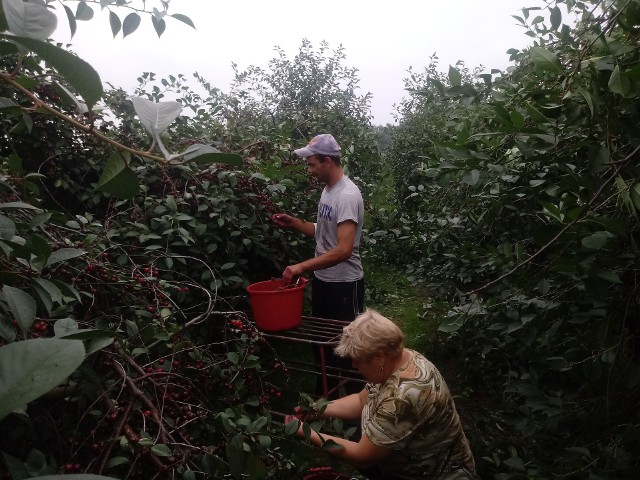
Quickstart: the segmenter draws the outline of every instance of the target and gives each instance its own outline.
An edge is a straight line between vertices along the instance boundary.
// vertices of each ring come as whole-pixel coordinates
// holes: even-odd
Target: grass
[[[432,338],[437,330],[443,308],[431,299],[428,288],[424,286],[414,286],[407,280],[406,275],[394,266],[386,265],[374,260],[370,260],[365,257],[363,261],[365,272],[365,307],[374,309],[398,323],[405,335],[407,347],[418,350],[422,350]]]

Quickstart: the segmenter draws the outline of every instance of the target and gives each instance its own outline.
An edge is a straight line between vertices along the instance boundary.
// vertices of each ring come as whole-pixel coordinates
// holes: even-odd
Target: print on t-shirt
[[[333,208],[332,206],[323,203],[319,203],[318,212],[318,217],[319,219],[323,219],[331,221],[331,216]]]

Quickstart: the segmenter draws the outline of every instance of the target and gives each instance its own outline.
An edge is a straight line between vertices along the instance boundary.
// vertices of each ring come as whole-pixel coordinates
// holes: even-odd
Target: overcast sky
[[[358,68],[362,93],[373,93],[372,112],[376,124],[393,123],[393,105],[405,96],[403,80],[409,67],[420,70],[427,66],[429,57],[436,52],[443,72],[458,60],[464,60],[468,67],[483,65],[487,68],[507,68],[508,62],[507,49],[529,46],[531,41],[510,15],[519,14],[522,7],[542,6],[543,0],[399,0],[391,1],[369,0],[326,0],[315,2],[282,0],[171,0],[169,12],[188,15],[196,25],[196,31],[173,18],[166,18],[167,29],[160,39],[152,29],[150,18],[145,16],[138,31],[126,38],[112,38],[106,10],[88,22],[78,22],[77,34],[71,40],[66,17],[62,16],[54,38],[65,43],[70,42],[73,50],[97,69],[103,80],[130,92],[137,83],[136,78],[144,71],[155,72],[161,76],[183,74],[189,77],[197,71],[214,86],[226,91],[233,76],[231,65],[234,61],[242,69],[250,65],[264,66],[275,55],[274,46],[281,46],[291,59],[295,56],[304,37],[317,46],[325,39],[333,49],[343,45],[347,58],[344,65]]]

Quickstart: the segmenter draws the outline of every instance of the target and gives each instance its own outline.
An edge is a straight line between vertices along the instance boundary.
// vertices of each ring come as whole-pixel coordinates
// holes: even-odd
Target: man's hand
[[[303,268],[301,263],[297,264],[291,265],[284,270],[283,275],[284,285],[288,285],[292,284],[297,277],[305,273],[305,269]]]
[[[271,216],[271,219],[274,224],[281,228],[292,228],[294,223],[300,220],[287,214],[281,213],[276,213]]]

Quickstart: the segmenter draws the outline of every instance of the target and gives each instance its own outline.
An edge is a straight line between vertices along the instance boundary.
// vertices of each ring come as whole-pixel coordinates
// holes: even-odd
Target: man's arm
[[[303,234],[307,236],[313,237],[315,234],[315,224],[289,215],[287,214],[280,213],[272,215],[272,220],[275,224],[281,228],[292,228]]]
[[[338,242],[336,246],[321,255],[287,267],[283,273],[283,277],[286,283],[290,283],[293,278],[307,272],[328,268],[344,261],[351,257],[356,231],[357,223],[351,220],[347,220],[338,224],[337,231]]]

